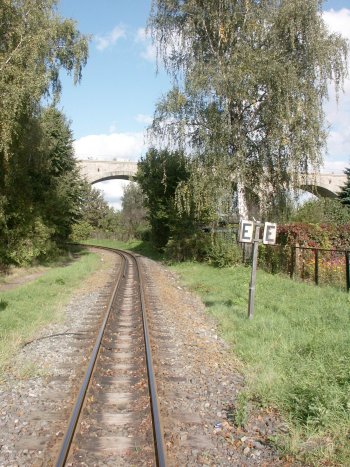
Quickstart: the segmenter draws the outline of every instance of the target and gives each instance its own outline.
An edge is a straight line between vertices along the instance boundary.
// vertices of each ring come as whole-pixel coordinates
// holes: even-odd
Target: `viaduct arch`
[[[78,162],[81,173],[91,185],[103,181],[114,179],[131,180],[135,177],[137,170],[137,162],[123,161],[106,161],[82,160]]]
[[[82,175],[86,178],[89,183],[94,184],[102,181],[114,179],[133,180],[137,171],[137,162],[125,161],[108,161],[86,160],[78,161]],[[319,197],[335,198],[342,187],[347,182],[347,178],[345,174],[324,174],[310,174],[303,179],[300,188]]]

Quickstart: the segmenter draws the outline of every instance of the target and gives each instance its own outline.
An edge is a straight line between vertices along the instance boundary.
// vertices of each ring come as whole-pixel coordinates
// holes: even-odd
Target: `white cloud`
[[[339,33],[348,39],[350,39],[350,9],[344,8],[340,10],[333,10],[335,9],[328,10],[323,13],[323,17],[331,32]]]
[[[94,189],[95,188],[99,189],[102,193],[105,199],[110,205],[116,209],[121,210],[121,199],[123,195],[125,186],[132,182],[124,180],[109,180],[107,181],[101,182],[94,185]]]
[[[135,118],[136,121],[143,124],[148,125],[150,125],[152,123],[153,119],[153,117],[149,115],[143,114],[138,114]]]
[[[139,159],[144,149],[144,136],[142,132],[137,133],[113,133],[108,135],[104,134],[86,136],[79,139],[74,142],[75,156],[81,160],[91,159],[100,160],[128,160],[135,161]]]
[[[330,95],[329,100],[325,106],[326,118],[330,125],[328,140],[328,152],[322,172],[328,171],[338,173],[343,172],[344,168],[349,166],[350,148],[350,81],[348,78],[344,83],[344,93],[340,92],[339,101],[337,104],[334,87],[330,87],[329,93]],[[332,9],[324,12],[323,17],[331,33],[339,33],[350,40],[350,9],[345,9],[337,10]]]
[[[151,36],[150,35],[146,30],[145,28],[139,28],[137,31],[135,39],[136,42],[142,44],[144,48],[143,49],[141,53],[141,57],[150,62],[155,62],[157,57],[156,47],[152,44]]]
[[[126,30],[124,26],[118,25],[109,33],[103,36],[95,36],[96,48],[101,51],[102,51],[109,47],[114,45],[118,40],[118,39],[127,37],[126,36]]]

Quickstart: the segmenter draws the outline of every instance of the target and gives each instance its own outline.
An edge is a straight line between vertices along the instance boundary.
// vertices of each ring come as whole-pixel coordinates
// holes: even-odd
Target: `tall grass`
[[[86,253],[82,253],[81,259],[68,265],[52,268],[44,275],[33,282],[20,286],[15,289],[0,293],[0,381],[4,376],[4,368],[13,354],[24,341],[30,339],[42,327],[47,323],[59,321],[63,316],[63,308],[69,299],[73,291],[81,282],[85,278],[95,270],[100,263],[97,255]]]
[[[247,304],[250,269],[242,266],[231,269],[219,269],[203,264],[184,263],[171,267],[181,275],[183,282],[201,297],[209,312],[217,319],[222,335],[231,345],[233,350],[246,365],[247,389],[250,398],[264,405],[277,407],[289,421],[290,433],[283,439],[278,440],[279,447],[300,456],[302,460],[320,465],[319,462],[332,462],[336,465],[350,465],[350,450],[349,445],[350,423],[350,298],[347,294],[328,287],[319,288],[258,271],[254,320],[247,320]]]

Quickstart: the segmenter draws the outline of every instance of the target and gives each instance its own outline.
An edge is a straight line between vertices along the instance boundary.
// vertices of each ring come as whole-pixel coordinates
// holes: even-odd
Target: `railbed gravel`
[[[143,263],[145,269],[148,273],[146,282],[149,317],[151,324],[157,381],[163,423],[165,442],[167,448],[169,465],[174,466],[266,466],[298,465],[282,459],[269,443],[268,438],[286,430],[286,426],[273,411],[261,410],[252,408],[244,427],[235,427],[230,418],[238,393],[244,389],[244,378],[238,369],[239,363],[234,358],[227,344],[219,337],[215,322],[208,315],[202,302],[194,295],[179,285],[178,278],[160,264],[144,258]]]
[[[237,395],[244,388],[244,380],[229,348],[218,336],[215,324],[205,312],[203,304],[190,292],[179,286],[176,276],[160,264],[143,257],[141,261],[146,275],[146,300],[149,307],[149,319],[162,418],[169,465],[178,467],[205,466],[274,466],[287,465],[268,443],[268,437],[287,429],[274,412],[252,410],[245,428],[237,428],[230,421],[230,413],[233,409]],[[106,306],[111,287],[111,279],[117,268],[117,261],[112,253],[102,252],[102,258],[109,262],[108,268],[94,275],[74,297],[65,309],[66,317],[64,323],[50,325],[43,329],[37,339],[25,346],[13,360],[13,366],[35,365],[35,375],[23,380],[10,371],[6,383],[0,386],[0,467],[48,467],[54,464],[55,456],[62,437],[84,367],[93,344],[92,333],[101,318],[97,310]]]
[[[11,362],[5,383],[0,385],[0,467],[48,467],[54,464],[56,454],[64,433],[74,397],[77,393],[94,341],[93,337],[103,317],[103,310],[107,307],[114,279],[120,261],[114,254],[107,252],[99,252],[103,266],[84,282],[65,308],[63,321],[45,326],[35,338],[21,349]],[[23,377],[23,373],[30,371],[32,376]]]

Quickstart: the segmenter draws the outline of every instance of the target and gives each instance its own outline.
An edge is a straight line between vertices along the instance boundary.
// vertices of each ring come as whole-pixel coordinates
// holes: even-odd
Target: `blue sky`
[[[166,92],[170,85],[168,78],[162,70],[156,73],[156,63],[155,50],[145,32],[150,9],[151,0],[60,0],[59,9],[62,16],[76,19],[80,31],[91,36],[89,59],[80,85],[73,86],[71,78],[62,76],[63,91],[60,106],[72,123],[77,157],[83,160],[87,158],[137,160],[144,149],[144,131],[150,121],[156,103],[162,94]],[[327,118],[331,125],[328,142],[328,153],[325,160],[325,171],[342,172],[345,166],[349,166],[350,148],[350,80],[345,83],[345,95],[341,96],[339,105],[337,107],[332,91],[330,100],[325,107]],[[341,33],[350,39],[350,0],[330,0],[325,3],[325,19],[330,29]],[[124,181],[110,181],[95,185],[105,193],[106,198],[114,207],[119,207]]]

